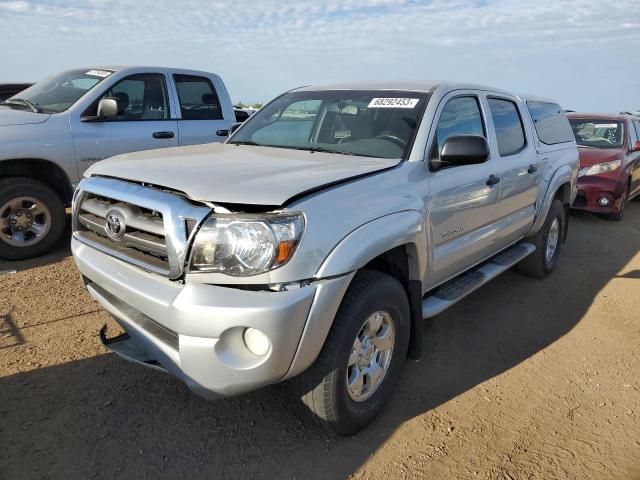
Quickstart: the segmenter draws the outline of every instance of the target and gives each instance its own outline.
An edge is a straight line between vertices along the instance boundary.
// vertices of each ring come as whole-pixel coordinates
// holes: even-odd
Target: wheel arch
[[[325,260],[316,274],[317,278],[324,278],[364,269],[372,270],[387,274],[397,279],[404,287],[410,304],[411,320],[410,342],[408,356],[413,359],[419,358],[421,349],[423,325],[422,310],[422,277],[427,265],[427,256],[426,235],[423,216],[420,212],[408,210],[378,218],[363,225],[345,237],[333,250]]]
[[[0,178],[17,177],[24,177],[39,181],[45,184],[54,190],[62,200],[65,206],[70,206],[73,193],[73,187],[68,176],[63,169],[53,162],[38,158],[8,159],[0,161]]]
[[[577,177],[577,171],[569,165],[564,165],[555,172],[548,182],[544,195],[538,198],[537,205],[539,205],[538,212],[535,220],[531,229],[527,235],[527,237],[533,236],[539,232],[543,225],[552,203],[556,199],[561,201],[565,210],[565,222],[563,234],[563,242],[565,241],[568,233],[569,211],[571,205],[575,197]]]

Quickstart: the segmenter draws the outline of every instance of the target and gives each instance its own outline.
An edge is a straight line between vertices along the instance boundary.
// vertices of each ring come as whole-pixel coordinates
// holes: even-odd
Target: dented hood
[[[341,181],[393,167],[400,163],[401,159],[383,159],[337,154],[254,146],[215,144],[170,148],[120,155],[97,163],[86,172],[85,176],[100,175],[147,183],[181,191],[194,200],[225,203],[280,206],[294,196]]]

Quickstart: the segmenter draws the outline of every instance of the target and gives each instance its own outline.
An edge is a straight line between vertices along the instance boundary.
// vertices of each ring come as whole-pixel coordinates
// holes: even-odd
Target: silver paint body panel
[[[82,274],[152,318],[179,332],[181,349],[191,349],[190,360],[166,366],[200,394],[209,397],[236,393],[294,376],[313,363],[321,349],[341,301],[355,273],[375,257],[395,247],[406,248],[411,280],[421,281],[423,294],[537,232],[559,187],[569,184],[569,202],[574,198],[579,155],[574,141],[549,147],[539,143],[523,97],[487,87],[441,83],[391,82],[325,87],[429,91],[431,95],[409,156],[405,161],[371,159],[270,148],[208,145],[120,156],[94,166],[86,175],[106,175],[174,189],[213,208],[224,203],[241,212],[244,205],[268,205],[272,210],[303,212],[306,228],[294,257],[280,268],[253,277],[231,277],[217,273],[184,273],[180,283],[147,273],[73,240],[73,252]],[[492,154],[486,163],[432,171],[425,160],[435,133],[435,126],[446,100],[461,95],[478,96]],[[275,354],[273,370],[248,369],[234,378],[221,371],[219,379],[208,377],[216,342],[224,332],[261,324],[281,347]],[[498,153],[495,132],[488,108],[487,96],[506,97],[517,104],[524,122],[527,144],[518,154],[502,158]],[[500,176],[501,182],[492,186],[485,184],[490,175]],[[282,291],[268,291],[268,286],[289,285]],[[83,190],[95,177],[82,181],[78,190]],[[536,165],[537,171],[529,173],[529,165]],[[237,287],[261,288],[260,292]]]
[[[54,114],[41,114],[0,106],[0,169],[4,160],[36,159],[48,161],[58,166],[66,176],[70,186],[80,181],[83,173],[87,168],[101,160],[122,153],[198,143],[221,142],[227,138],[216,135],[218,129],[226,130],[236,121],[233,107],[226,88],[219,76],[212,73],[162,67],[116,67],[98,67],[114,72],[89,91],[66,111]],[[156,73],[165,76],[169,98],[171,118],[166,120],[139,121],[81,122],[83,112],[117,82],[128,76],[142,73]],[[208,78],[216,88],[224,118],[220,120],[183,121],[172,74],[194,75]],[[174,131],[174,139],[153,138],[153,133],[160,131]]]

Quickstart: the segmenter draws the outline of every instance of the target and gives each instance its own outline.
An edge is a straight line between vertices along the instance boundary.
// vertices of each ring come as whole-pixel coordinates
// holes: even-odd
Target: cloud
[[[30,7],[29,3],[25,1],[6,1],[0,2],[0,10],[3,10],[11,12],[23,12],[27,11]]]
[[[87,1],[35,0],[29,1],[0,1],[0,49],[24,54],[3,64],[2,76],[7,68],[24,69],[42,74],[65,67],[103,63],[156,63],[214,70],[234,81],[233,91],[245,99],[265,98],[297,84],[355,78],[422,77],[443,77],[496,83],[505,87],[531,90],[548,82],[540,72],[565,71],[561,84],[568,90],[576,69],[604,78],[595,65],[618,72],[639,73],[628,52],[640,50],[640,15],[632,15],[637,9],[637,0],[606,2],[595,0],[329,0],[321,3],[316,0],[218,0],[214,2],[154,0],[91,0]],[[589,81],[583,74],[580,82]]]

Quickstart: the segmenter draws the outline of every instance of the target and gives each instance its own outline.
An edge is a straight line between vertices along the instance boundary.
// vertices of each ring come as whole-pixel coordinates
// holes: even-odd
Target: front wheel
[[[7,260],[17,260],[35,257],[44,253],[50,249],[61,236],[65,227],[65,212],[63,203],[56,193],[48,186],[38,181],[27,178],[15,177],[0,180],[0,258]]]
[[[538,278],[545,278],[553,271],[557,264],[561,250],[566,219],[564,205],[556,199],[552,202],[543,226],[537,234],[526,241],[535,245],[536,250],[531,254],[519,263],[517,267],[520,272]]]
[[[398,380],[406,359],[409,340],[410,324],[409,302],[403,286],[393,277],[374,271],[361,271],[355,277],[342,302],[321,352],[314,364],[292,381],[294,392],[304,410],[327,429],[343,436],[355,434],[366,426],[378,416],[389,399]]]

